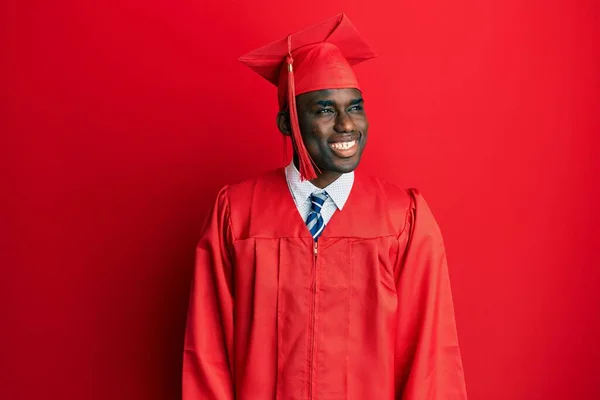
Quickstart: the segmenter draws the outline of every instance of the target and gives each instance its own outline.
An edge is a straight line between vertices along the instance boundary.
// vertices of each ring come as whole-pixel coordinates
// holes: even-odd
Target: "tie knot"
[[[315,193],[311,194],[310,198],[311,200],[311,211],[318,213],[320,213],[323,205],[329,196],[326,192],[321,192],[323,193]]]

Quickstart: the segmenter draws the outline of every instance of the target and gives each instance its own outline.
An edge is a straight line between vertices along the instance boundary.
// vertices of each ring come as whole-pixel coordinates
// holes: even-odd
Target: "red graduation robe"
[[[344,400],[351,399],[456,400],[467,399],[445,254],[440,231],[423,197],[414,189],[405,191],[375,179],[356,174],[354,185],[344,209],[335,213],[315,246],[289,192],[282,168],[255,179],[222,188],[197,247],[197,257],[185,341],[183,377],[183,400],[243,400],[287,399]]]

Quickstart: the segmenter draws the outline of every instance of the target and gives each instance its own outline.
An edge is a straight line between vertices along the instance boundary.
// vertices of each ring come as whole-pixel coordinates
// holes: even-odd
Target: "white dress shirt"
[[[314,193],[321,193],[325,191],[329,195],[321,209],[321,214],[326,225],[337,209],[342,210],[347,200],[353,185],[354,179],[354,172],[342,174],[339,178],[323,189],[317,187],[307,180],[302,181],[299,172],[292,161],[285,169],[286,180],[292,196],[299,212],[305,222],[311,210],[310,195]]]

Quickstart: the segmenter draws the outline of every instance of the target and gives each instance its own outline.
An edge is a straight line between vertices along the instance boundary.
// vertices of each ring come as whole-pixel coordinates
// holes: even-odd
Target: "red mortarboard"
[[[299,159],[301,177],[310,180],[316,178],[312,160],[303,144],[298,121],[295,97],[300,94],[323,89],[360,88],[351,66],[376,56],[345,14],[340,14],[321,23],[260,48],[242,56],[240,60],[264,78],[278,87],[279,106],[282,110],[288,105],[290,112],[290,123],[292,131],[292,141]]]

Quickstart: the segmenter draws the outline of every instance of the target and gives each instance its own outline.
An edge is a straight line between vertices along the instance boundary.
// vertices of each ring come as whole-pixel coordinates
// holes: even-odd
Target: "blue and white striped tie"
[[[321,234],[325,226],[323,218],[321,214],[321,210],[323,205],[329,196],[326,192],[321,193],[315,193],[311,194],[310,198],[311,202],[311,211],[307,217],[306,224],[315,242]]]

